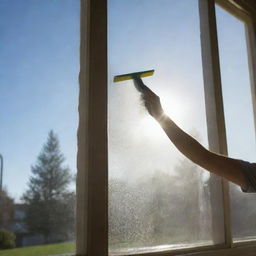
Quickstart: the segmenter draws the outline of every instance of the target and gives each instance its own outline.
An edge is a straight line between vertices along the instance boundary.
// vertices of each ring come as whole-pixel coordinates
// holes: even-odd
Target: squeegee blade
[[[148,71],[137,72],[131,73],[120,75],[114,77],[114,82],[118,82],[132,79],[136,77],[143,77],[152,76],[154,72],[154,70],[146,70]]]

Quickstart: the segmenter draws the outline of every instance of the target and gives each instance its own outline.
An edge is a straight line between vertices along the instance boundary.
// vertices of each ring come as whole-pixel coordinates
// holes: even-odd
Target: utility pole
[[[0,153],[0,192],[2,192],[3,178],[3,157]]]

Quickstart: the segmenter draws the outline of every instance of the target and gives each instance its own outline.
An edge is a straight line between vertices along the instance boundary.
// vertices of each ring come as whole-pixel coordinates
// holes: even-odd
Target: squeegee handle
[[[134,76],[133,78],[135,86],[138,91],[142,93],[142,92],[148,88],[143,82],[141,78],[138,76]]]

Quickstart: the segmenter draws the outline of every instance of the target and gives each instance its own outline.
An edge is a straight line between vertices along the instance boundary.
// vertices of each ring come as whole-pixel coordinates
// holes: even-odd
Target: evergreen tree
[[[65,159],[62,153],[61,153],[58,139],[55,133],[51,130],[48,135],[47,141],[38,157],[37,162],[34,166],[31,167],[32,175],[29,180],[28,189],[23,195],[23,199],[26,205],[26,217],[25,221],[30,232],[42,234],[44,235],[45,243],[68,240],[73,233],[74,225],[74,200],[75,196],[73,192],[68,192],[68,186],[72,180],[69,169],[67,167],[63,167],[63,163]]]
[[[2,191],[0,189],[0,229],[3,228],[8,229],[12,223],[14,216],[14,199],[10,197],[6,188],[3,188]]]

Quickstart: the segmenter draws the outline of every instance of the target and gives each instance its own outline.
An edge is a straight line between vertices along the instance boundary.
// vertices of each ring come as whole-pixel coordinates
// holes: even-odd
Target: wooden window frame
[[[78,154],[77,159],[77,190],[76,255],[83,256],[108,256],[108,153],[107,106],[107,0],[81,0],[81,28],[80,51],[80,68],[79,81],[80,85],[79,100]],[[202,58],[205,93],[208,137],[210,150],[223,154],[227,154],[227,147],[221,83],[217,35],[215,9],[215,3],[245,22],[252,95],[253,103],[255,127],[256,127],[256,20],[242,5],[236,6],[227,0],[198,0],[199,6]],[[224,220],[225,240],[223,244],[172,250],[163,252],[147,253],[142,255],[193,255],[210,256],[221,255],[229,256],[242,255],[247,256],[254,255],[256,250],[256,241],[233,243],[230,219],[229,190],[227,182],[211,175],[212,183],[212,189],[217,193],[221,193]],[[218,229],[212,235],[218,237]]]

